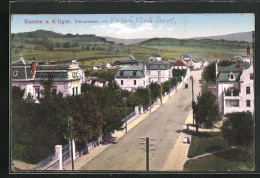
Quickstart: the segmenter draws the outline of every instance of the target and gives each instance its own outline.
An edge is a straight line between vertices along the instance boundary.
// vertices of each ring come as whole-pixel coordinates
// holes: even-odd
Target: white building
[[[220,112],[224,114],[235,112],[240,112],[247,111],[254,112],[254,80],[253,67],[250,63],[244,62],[239,62],[226,67],[218,67],[216,63],[217,79],[217,87],[218,103]]]
[[[152,54],[149,56],[149,60],[150,62],[155,61],[161,61],[161,56],[158,54]]]
[[[156,83],[160,84],[164,82],[170,80],[168,79],[172,78],[172,68],[170,64],[166,62],[160,61],[153,61],[155,62],[150,62],[146,64],[148,79],[149,77],[149,83]]]
[[[148,77],[146,74],[146,69],[145,65],[143,69],[143,67],[127,66],[117,71],[114,77],[115,78],[115,82],[119,85],[121,89],[125,90],[132,91],[140,87],[144,88],[149,84],[148,81]]]
[[[173,64],[172,68],[175,69],[185,69],[186,71],[187,67],[187,64],[184,60],[180,59],[178,60]]]
[[[25,99],[30,94],[37,103],[39,98],[43,97],[42,92],[43,89],[42,82],[48,80],[52,80],[53,84],[52,91],[55,93],[63,92],[63,96],[72,95],[79,95],[81,92],[81,84],[85,79],[85,75],[83,70],[79,67],[79,63],[75,60],[73,60],[67,64],[56,64],[56,62],[51,62],[47,63],[41,62],[36,62],[35,59],[31,61],[24,60],[23,56],[24,55],[20,54],[20,59],[12,63],[12,86],[17,86],[24,90],[25,90],[24,97]]]

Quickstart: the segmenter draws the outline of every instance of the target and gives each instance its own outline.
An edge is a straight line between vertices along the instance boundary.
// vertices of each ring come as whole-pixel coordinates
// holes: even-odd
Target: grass
[[[229,148],[228,142],[223,138],[221,133],[219,132],[206,132],[204,133],[199,133],[195,135],[193,135],[191,144],[189,149],[188,156],[190,158],[201,155],[203,154],[212,152],[227,148]]]
[[[134,57],[142,62],[148,62],[148,56],[153,53],[157,53],[166,58],[177,58],[184,53],[192,55],[199,56],[209,59],[209,52],[210,50],[212,59],[228,59],[237,54],[246,54],[246,48],[249,43],[243,42],[236,42],[216,40],[187,40],[169,39],[165,38],[161,39],[152,39],[145,42],[134,45],[125,45],[108,42],[101,38],[94,36],[88,35],[68,37],[68,36],[48,31],[38,30],[39,31],[19,34],[12,34],[11,43],[12,47],[11,52],[11,63],[19,59],[19,54],[21,51],[24,55],[25,60],[31,60],[34,56],[37,61],[42,61],[46,62],[51,61],[57,61],[61,63],[65,63],[74,58],[74,51],[75,53],[75,57],[80,62],[81,68],[85,69],[89,67],[115,61],[119,59],[130,58],[127,51],[130,51]],[[56,47],[52,50],[49,50],[39,42],[38,45],[32,43],[32,41],[37,38],[39,40],[46,38],[54,44],[59,43],[61,47]],[[62,44],[66,42],[76,43],[80,46],[77,47],[67,48],[63,48]],[[84,48],[88,46],[88,50]]]
[[[252,147],[239,147],[229,150],[230,151],[221,152],[210,155],[187,161],[184,166],[184,171],[251,171],[254,166],[254,152]]]

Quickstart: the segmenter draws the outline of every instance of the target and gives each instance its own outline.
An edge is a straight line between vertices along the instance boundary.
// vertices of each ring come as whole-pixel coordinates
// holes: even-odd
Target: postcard
[[[255,163],[254,138],[254,116],[255,110],[254,91],[254,67],[255,59],[254,52],[255,17],[253,13],[184,14],[137,14],[10,14],[10,67],[11,108],[10,125],[10,160],[12,173],[35,172],[47,173],[51,171],[60,173],[73,172],[155,172],[201,172],[254,171]]]

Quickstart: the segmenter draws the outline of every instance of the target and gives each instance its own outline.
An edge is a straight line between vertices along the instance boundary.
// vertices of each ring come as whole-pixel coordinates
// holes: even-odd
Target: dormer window
[[[120,71],[120,76],[123,76],[123,71]]]
[[[17,77],[18,75],[18,71],[14,71],[13,73],[13,77]]]
[[[229,79],[230,81],[234,81],[235,79],[235,75],[232,71],[229,75]]]

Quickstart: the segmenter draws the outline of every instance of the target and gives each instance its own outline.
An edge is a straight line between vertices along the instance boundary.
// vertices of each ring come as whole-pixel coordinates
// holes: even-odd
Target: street
[[[183,126],[191,108],[192,90],[191,80],[189,79],[185,82],[189,84],[188,89],[183,86],[164,104],[146,119],[131,130],[124,136],[117,140],[105,150],[81,167],[81,170],[137,170],[146,170],[146,155],[145,150],[139,149],[139,147],[145,147],[145,145],[141,145],[138,143],[143,141],[138,138],[143,137],[147,137],[157,139],[149,143],[155,143],[157,149],[154,151],[150,150],[150,159],[149,163],[151,171],[159,171],[163,165],[167,158],[176,141],[180,131],[183,127]],[[201,89],[201,85],[199,81],[201,78],[201,71],[193,71],[194,85],[194,98],[196,98]]]

